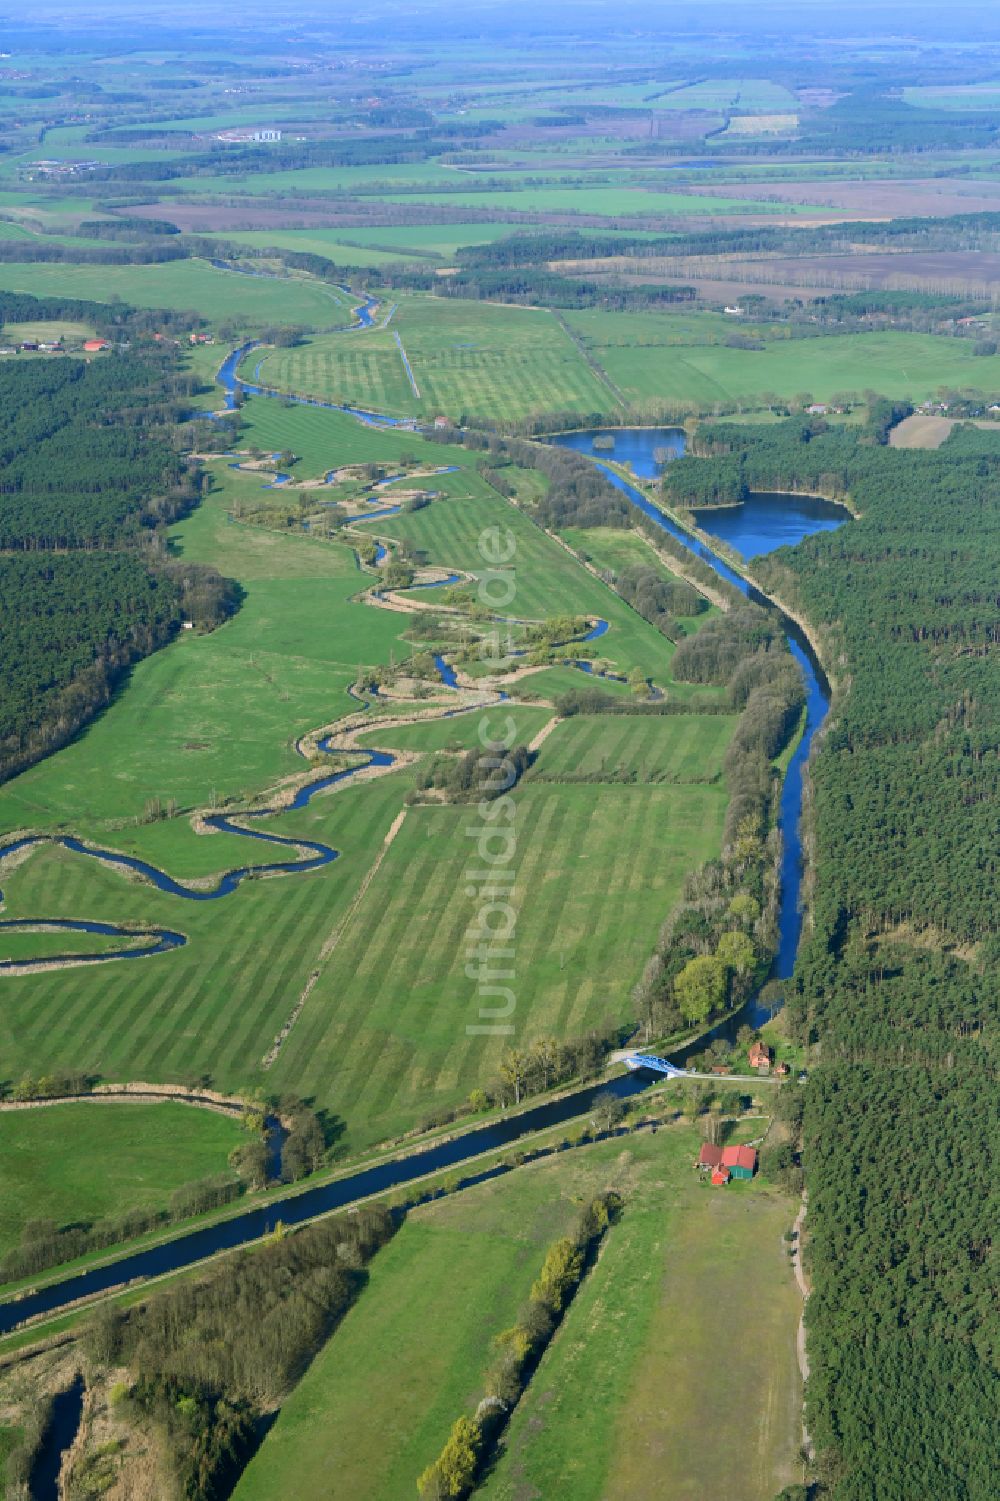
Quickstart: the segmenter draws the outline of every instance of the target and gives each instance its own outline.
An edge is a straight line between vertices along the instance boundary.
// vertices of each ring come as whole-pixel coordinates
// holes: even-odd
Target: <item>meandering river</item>
[[[466,1132],[410,1156],[356,1171],[338,1180],[274,1199],[267,1205],[236,1214],[221,1223],[190,1232],[157,1247],[136,1251],[104,1267],[95,1267],[0,1306],[0,1334],[24,1321],[136,1279],[146,1279],[186,1268],[215,1253],[257,1240],[281,1222],[293,1225],[443,1169],[471,1161],[480,1154],[509,1145],[531,1133],[567,1122],[591,1110],[595,1094],[608,1089],[622,1098],[642,1091],[652,1079],[629,1073]],[[780,979],[791,975],[801,927],[799,904],[801,857],[798,823],[801,809],[803,770],[814,738],[828,707],[828,692],[822,670],[794,623],[782,616],[790,648],[806,679],[807,707],[805,730],[787,768],[779,819],[784,837],[781,889],[780,944],[774,971]],[[674,523],[637,488],[602,462],[607,477],[648,517],[750,598],[761,598],[747,581],[707,546]],[[746,558],[759,555],[761,540],[775,535],[775,497],[754,498],[725,513],[726,541]],[[655,448],[683,452],[683,433],[668,429],[615,431],[615,458],[627,458],[637,476],[656,473]],[[779,520],[782,541],[793,542],[839,520],[793,498],[794,505]],[[84,851],[137,868],[162,888],[200,901],[223,895],[223,889],[194,893],[136,861],[107,852]],[[329,847],[296,840],[279,841],[255,831],[241,830],[244,834],[315,851],[305,862],[295,861],[296,869],[307,869],[336,857]],[[594,433],[573,433],[552,440],[592,454]],[[231,392],[242,349],[229,357],[219,377]],[[299,806],[330,782],[350,773],[338,773],[301,790]],[[720,523],[722,512],[700,518],[706,530]],[[764,1013],[743,1011],[741,1018],[758,1024]],[[223,881],[238,884],[247,871],[230,872]]]

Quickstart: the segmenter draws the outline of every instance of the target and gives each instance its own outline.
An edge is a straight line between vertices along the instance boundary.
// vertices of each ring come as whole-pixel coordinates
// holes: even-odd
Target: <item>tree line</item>
[[[860,511],[860,519],[754,562],[756,579],[807,617],[836,680],[829,721],[811,768],[806,827],[810,907],[787,1007],[794,1037],[823,1049],[806,1088],[796,1142],[810,1191],[807,1254],[810,1262],[808,1427],[817,1446],[816,1481],[831,1501],[862,1501],[870,1496],[984,1498],[994,1489],[986,1435],[992,1424],[996,1345],[991,1248],[995,1239],[995,1176],[990,1136],[1000,1105],[995,1065],[1000,940],[995,900],[1000,796],[1000,595],[1000,447],[992,434],[961,428],[937,451],[898,451],[861,436],[816,433],[803,443],[779,427],[724,437],[732,456],[788,485],[832,474]]]
[[[214,1501],[229,1493],[259,1440],[258,1420],[287,1394],[365,1286],[367,1261],[391,1238],[394,1218],[382,1206],[363,1206],[348,1215],[324,1221],[288,1235],[278,1233],[260,1245],[224,1259],[202,1275],[185,1280],[129,1309],[105,1304],[89,1322],[84,1340],[88,1358],[101,1369],[126,1366],[129,1380],[119,1398],[124,1410],[152,1422],[163,1437],[162,1449],[177,1494],[189,1501]]]
[[[493,1337],[494,1361],[483,1382],[483,1393],[473,1418],[462,1415],[454,1423],[443,1449],[417,1479],[417,1490],[423,1501],[457,1501],[471,1493],[477,1476],[500,1440],[512,1411],[531,1378],[608,1230],[620,1218],[624,1205],[620,1194],[610,1189],[588,1203],[570,1234],[555,1241],[549,1248],[529,1299],[514,1325]]]

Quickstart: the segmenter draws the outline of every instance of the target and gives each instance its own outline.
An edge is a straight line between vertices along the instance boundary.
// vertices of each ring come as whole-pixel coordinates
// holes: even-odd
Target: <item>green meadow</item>
[[[240,322],[249,328],[285,324],[326,327],[342,323],[347,310],[341,293],[314,280],[297,277],[275,279],[254,277],[215,269],[206,261],[184,260],[159,264],[126,266],[47,263],[0,263],[0,289],[28,293],[39,297],[62,296],[105,302],[117,297],[136,306],[190,311],[209,321],[225,320]]]
[[[228,1152],[248,1138],[236,1120],[210,1111],[172,1103],[108,1102],[71,1104],[7,1113],[3,1117],[4,1152],[0,1156],[0,1192],[4,1205],[0,1241],[0,1254],[16,1244],[27,1221],[53,1219],[59,1225],[98,1220],[132,1209],[166,1209],[173,1188],[227,1171]]]
[[[571,1150],[410,1212],[393,1242],[373,1261],[369,1285],[293,1393],[236,1491],[236,1501],[262,1501],[283,1486],[305,1501],[327,1496],[331,1474],[355,1501],[411,1501],[419,1473],[438,1453],[456,1416],[473,1414],[496,1334],[512,1323],[549,1244],[567,1229],[580,1205],[596,1193],[615,1187],[626,1204],[516,1409],[494,1468],[481,1483],[482,1495],[504,1501],[531,1496],[572,1496],[583,1501],[659,1495],[767,1501],[794,1476],[800,1391],[792,1348],[800,1304],[779,1238],[794,1214],[791,1205],[758,1182],[718,1194],[699,1183],[691,1167],[700,1139],[691,1126],[678,1126]],[[704,1443],[705,1411],[738,1420],[742,1443]],[[748,1267],[753,1268],[755,1318],[742,1305]]]
[[[626,717],[611,715],[578,715],[560,722],[545,741],[536,767],[529,773],[529,777],[550,780],[627,780],[639,783],[717,783],[721,779],[724,755],[735,726],[735,716],[691,714],[644,718],[632,725]]]
[[[607,619],[611,629],[596,641],[568,651],[609,661],[618,671],[627,673],[634,667],[662,687],[668,686],[671,696],[692,703],[718,701],[719,689],[675,682],[670,678],[669,663],[675,647],[602,582],[583,569],[574,557],[521,512],[497,496],[477,476],[456,475],[442,478],[443,489],[450,480],[452,493],[417,512],[382,518],[375,525],[380,535],[405,541],[425,552],[431,561],[481,575],[486,570],[479,540],[494,527],[510,534],[516,548],[509,563],[513,593],[505,614],[532,619],[571,614]],[[569,680],[577,689],[582,685],[578,672]],[[534,676],[526,680],[533,693],[539,684]]]
[[[561,534],[585,560],[602,570],[608,570],[616,576],[635,568],[649,569],[668,582],[676,578],[639,533],[609,527],[592,528],[565,528]],[[708,609],[690,617],[677,617],[689,633],[720,612],[717,606],[709,605]]]
[[[284,1406],[273,1430],[236,1488],[236,1501],[263,1501],[281,1492],[309,1501],[330,1495],[331,1474],[343,1494],[359,1501],[413,1501],[416,1478],[441,1447],[455,1418],[467,1409],[492,1357],[492,1337],[514,1322],[551,1243],[571,1228],[578,1211],[577,1195],[592,1183],[594,1193],[603,1185],[599,1166],[575,1152],[555,1173],[551,1164],[537,1165],[411,1212],[397,1236],[371,1264],[369,1285]]]
[[[476,910],[466,891],[468,809],[436,805],[411,809],[363,898],[355,897],[411,787],[411,773],[402,770],[317,797],[304,809],[269,817],[268,831],[331,844],[340,858],[316,873],[250,880],[218,901],[187,901],[85,857],[48,846],[2,874],[8,918],[77,917],[168,926],[187,936],[186,947],[168,954],[96,967],[10,977],[0,1036],[11,1069],[75,1067],[114,1077],[189,1081],[205,1074],[224,1089],[256,1084],[308,1094],[341,1119],[343,1148],[363,1146],[406,1129],[416,1117],[493,1079],[504,1039],[467,1035],[479,1002],[465,971],[467,932]],[[346,690],[361,665],[406,659],[408,616],[370,608],[355,598],[367,582],[349,547],[230,522],[232,498],[261,494],[257,479],[236,475],[220,463],[218,482],[197,512],[170,530],[175,551],[239,578],[246,595],[238,615],[210,636],[187,634],[137,666],[111,707],[68,747],[8,783],[0,794],[0,828],[74,833],[150,862],[178,879],[212,884],[225,868],[274,858],[274,850],[225,833],[197,834],[188,815],[198,807],[241,807],[305,764],[294,748],[297,736],[355,710]],[[726,803],[725,787],[704,777],[723,750],[729,719],[634,721],[639,737],[627,748],[604,724],[571,726],[545,743],[518,800],[519,1027],[525,1036],[572,1036],[629,1010],[629,994],[688,869],[718,851]],[[422,510],[381,520],[377,530],[411,541],[433,564],[483,570],[477,543],[485,528],[508,528],[517,541],[515,609],[529,615],[581,613],[610,620],[611,630],[596,644],[606,659],[669,684],[670,644],[518,510],[467,468],[437,479],[444,496]],[[375,434],[334,414],[255,399],[243,441],[303,444],[303,469],[345,461],[338,442],[352,430],[386,460],[385,446],[421,444],[409,434]],[[387,732],[385,745],[420,751],[472,743],[479,715]],[[572,784],[579,758],[597,769],[612,756],[639,769],[635,785]],[[307,1005],[269,1073],[259,1065],[312,973],[319,971]],[[523,710],[511,705],[520,738],[530,739],[552,714],[548,707]],[[580,687],[581,673],[560,667],[525,679],[532,698],[546,676]],[[451,451],[426,443],[430,456],[447,460]],[[382,744],[375,722],[368,742]]]
[[[929,334],[890,331],[768,341],[761,350],[749,350],[705,342],[690,315],[680,326],[669,316],[608,315],[579,312],[567,314],[567,321],[579,333],[593,357],[630,403],[673,402],[695,409],[710,408],[714,402],[758,398],[769,392],[785,399],[808,392],[817,400],[828,400],[840,392],[874,389],[883,394],[923,399],[933,395],[941,386],[995,388],[1000,385],[1000,356],[975,356],[971,342]],[[686,325],[692,336],[689,344],[676,337]]]
[[[376,876],[346,927],[271,1075],[275,1083],[314,1092],[378,1139],[395,1133],[428,1109],[463,1098],[473,1086],[493,1082],[506,1038],[468,1033],[481,1022],[476,984],[465,971],[478,905],[467,871],[476,869],[475,820],[468,809],[435,805],[411,809]],[[580,786],[526,783],[516,801],[516,1029],[522,1045],[546,1035],[576,1037],[607,1019],[622,1020],[662,918],[680,893],[687,870],[719,850],[727,796],[716,786]],[[537,765],[545,765],[544,744]]]
[[[361,743],[388,749],[418,752],[446,751],[462,751],[482,748],[482,714],[474,712],[447,719],[435,719],[420,723],[372,728],[371,732],[361,737]],[[489,718],[505,729],[508,716],[514,726],[512,744],[526,744],[553,717],[551,708],[509,704],[498,714]]]
[[[781,1238],[793,1219],[794,1205],[759,1180],[719,1191],[698,1180],[690,1165],[699,1144],[692,1131],[677,1129],[682,1141],[672,1173],[633,1200],[567,1315],[512,1418],[500,1460],[480,1491],[486,1501],[513,1501],[527,1495],[572,1495],[575,1501],[627,1501],[646,1496],[769,1501],[781,1488],[799,1478],[801,1387],[795,1360],[795,1333],[801,1307]]]
[[[80,738],[0,788],[0,828],[72,829],[95,838],[113,829],[120,846],[145,850],[153,839],[170,837],[179,820],[142,825],[148,799],[176,802],[182,811],[253,798],[278,779],[307,769],[293,745],[298,737],[357,708],[346,692],[360,664],[404,659],[406,617],[371,608],[353,599],[366,582],[349,547],[293,538],[229,522],[220,493],[172,530],[174,548],[186,558],[213,563],[241,582],[247,594],[242,607],[230,621],[209,635],[185,634],[136,666],[125,689]],[[186,850],[182,875],[202,874],[227,863],[216,850],[229,843],[226,836],[188,837],[177,840],[175,858]]]
[[[241,428],[238,441],[240,448],[258,447],[266,452],[290,449],[298,461],[292,470],[295,479],[319,478],[337,467],[369,463],[392,465],[410,456],[426,471],[451,465],[474,469],[477,456],[465,448],[434,443],[411,431],[366,427],[348,414],[301,405],[287,405],[268,397],[250,397],[240,411]],[[216,352],[213,361],[217,366],[220,355]],[[223,473],[220,477],[223,484],[229,478]],[[250,378],[246,365],[243,373]]]
[[[86,932],[28,930],[24,931],[0,929],[0,962],[4,963],[60,957],[70,954],[86,955],[128,948],[142,947],[144,942],[142,935],[138,934],[128,937]]]

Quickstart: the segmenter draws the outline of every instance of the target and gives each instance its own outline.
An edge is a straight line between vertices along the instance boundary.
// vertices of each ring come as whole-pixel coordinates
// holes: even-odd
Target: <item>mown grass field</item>
[[[95,920],[149,922],[176,929],[188,936],[185,948],[159,956],[70,971],[48,971],[5,979],[0,1040],[8,1076],[71,1067],[113,1078],[192,1083],[205,1075],[224,1090],[266,1082],[259,1063],[297,999],[323,944],[350,903],[399,808],[410,781],[397,774],[317,799],[308,810],[275,818],[269,825],[276,833],[320,838],[342,852],[333,864],[315,873],[253,880],[215,902],[194,902],[168,895],[91,860],[59,850],[42,849],[14,871],[4,871],[5,917],[87,917]],[[272,856],[272,850],[221,836],[199,840],[181,820],[175,820],[177,846],[168,852],[171,874],[180,866],[188,843],[224,846],[203,858],[215,868]],[[320,1081],[319,1102],[336,1110],[337,1079],[330,1075]],[[365,1122],[350,1122],[363,1139]]]
[[[45,848],[5,876],[6,915],[150,921],[181,930],[190,940],[185,948],[165,955],[69,972],[53,971],[6,979],[0,1041],[10,1074],[71,1066],[114,1077],[188,1082],[206,1074],[221,1088],[259,1083],[312,1096],[347,1127],[342,1146],[359,1147],[405,1129],[428,1110],[457,1101],[494,1074],[505,1038],[466,1036],[466,1026],[479,1022],[476,986],[465,974],[468,929],[479,909],[465,893],[476,846],[466,837],[469,809],[435,806],[410,810],[373,883],[348,923],[276,1065],[265,1077],[258,1067],[377,854],[410,784],[403,772],[317,799],[303,812],[278,816],[269,825],[278,833],[325,839],[343,852],[335,864],[313,874],[251,881],[218,902],[189,902],[161,893],[80,856]],[[526,784],[517,801],[517,1036],[522,1043],[540,1035],[575,1036],[609,1016],[622,1017],[660,923],[691,867],[718,851],[727,794],[718,786],[575,786]],[[247,860],[245,841],[234,858]]]
[[[295,349],[276,351],[265,358],[260,378],[272,387],[402,415],[446,415],[455,420],[469,414],[512,422],[534,411],[570,410],[586,414],[605,410],[614,401],[608,389],[591,371],[575,345],[549,311],[425,298],[403,298],[388,328],[318,337]],[[420,395],[414,395],[393,332],[401,337]]]
[[[584,570],[573,555],[473,475],[442,476],[442,486],[450,495],[417,512],[379,519],[378,533],[410,542],[433,562],[481,575],[486,571],[479,540],[494,527],[510,533],[517,547],[507,566],[512,573],[513,597],[503,612],[532,620],[573,613],[606,619],[611,629],[599,639],[580,648],[580,653],[609,660],[616,669],[627,674],[634,666],[661,687],[668,687],[671,696],[691,703],[717,701],[720,690],[672,681],[669,666],[675,647],[602,582]],[[541,675],[526,680],[532,692],[540,691]],[[566,683],[579,688],[583,681],[577,672]]]
[[[331,1474],[353,1501],[412,1501],[416,1477],[439,1451],[456,1416],[473,1414],[495,1334],[511,1323],[548,1244],[562,1232],[585,1199],[612,1186],[625,1195],[627,1205],[513,1417],[508,1444],[480,1493],[509,1501],[535,1496],[601,1501],[603,1497],[768,1500],[792,1476],[799,1392],[793,1352],[798,1303],[780,1239],[794,1208],[760,1184],[722,1195],[700,1187],[690,1166],[699,1142],[694,1128],[681,1126],[573,1150],[411,1212],[395,1240],[372,1264],[370,1284],[292,1395],[236,1491],[236,1501],[263,1501],[284,1486],[306,1501],[328,1496]],[[705,1412],[738,1415],[741,1443],[704,1444]],[[748,1274],[765,1317],[742,1317]]]
[[[370,888],[346,927],[277,1063],[265,1077],[259,1064],[317,964],[319,952],[346,915],[411,785],[410,773],[400,771],[317,798],[305,809],[268,820],[275,833],[319,839],[342,853],[320,872],[250,881],[217,902],[188,902],[79,855],[45,847],[1,875],[8,918],[72,917],[155,924],[184,932],[188,945],[170,954],[87,969],[7,978],[0,1044],[11,1071],[76,1066],[110,1077],[190,1081],[204,1074],[225,1089],[254,1083],[308,1094],[341,1119],[351,1148],[402,1130],[433,1106],[454,1102],[494,1073],[503,1039],[466,1036],[466,1024],[477,1021],[475,989],[465,974],[466,933],[475,909],[466,893],[468,809],[436,806],[412,809]],[[351,601],[365,581],[347,548],[227,522],[227,506],[233,493],[260,494],[257,482],[222,468],[222,487],[171,533],[182,555],[215,564],[242,582],[247,596],[236,618],[208,637],[188,634],[138,666],[114,703],[72,744],[0,791],[0,828],[65,830],[141,857],[181,880],[212,876],[229,867],[274,858],[274,851],[228,834],[197,835],[186,813],[233,798],[237,804],[305,764],[293,749],[296,736],[355,708],[345,691],[360,664],[405,659],[408,618]],[[628,992],[688,869],[718,850],[727,794],[722,786],[570,786],[526,783],[518,801],[519,1036],[572,1035],[628,1008]],[[475,566],[482,529],[508,525],[518,538],[518,607],[588,613],[612,621],[599,646],[627,671],[635,663],[662,680],[669,676],[669,644],[564,550],[467,471],[440,478],[453,497],[388,522],[401,528],[437,563]],[[478,715],[392,734],[386,743],[423,747],[469,741]],[[324,424],[330,414],[292,412],[261,400],[250,409]],[[178,816],[142,822],[150,798],[178,802]],[[523,738],[528,739],[552,712],[545,708],[523,712]],[[577,686],[586,681],[578,671],[554,669]],[[669,737],[672,721],[641,730]],[[676,766],[692,763],[679,739]]]
[[[413,1501],[416,1477],[439,1450],[455,1417],[467,1410],[490,1361],[492,1337],[513,1323],[539,1270],[549,1244],[569,1229],[579,1211],[574,1195],[588,1185],[602,1186],[600,1168],[577,1152],[554,1172],[551,1165],[533,1167],[417,1210],[371,1266],[368,1287],[282,1409],[278,1422],[235,1490],[236,1501],[263,1501],[285,1493],[308,1501],[329,1496],[332,1475],[339,1493],[358,1501]]]
[[[770,391],[785,399],[805,393],[824,401],[843,391],[859,392],[871,388],[888,395],[927,398],[943,385],[993,388],[1000,383],[1000,356],[974,356],[971,342],[925,334],[892,331],[769,341],[762,350],[750,350],[697,342],[696,324],[689,344],[673,343],[681,331],[672,319],[616,314],[612,325],[605,314],[571,313],[566,316],[603,369],[632,403],[661,400],[710,407],[714,401],[758,397]]]
[[[390,331],[374,328],[332,335],[309,341],[305,346],[289,350],[279,350],[265,357],[260,372],[260,381],[279,390],[359,405],[366,409],[401,416],[417,415],[422,408],[407,378],[401,355]]]
[[[693,1133],[684,1132],[686,1151],[659,1190],[637,1195],[573,1304],[511,1421],[503,1456],[480,1492],[487,1501],[570,1495],[577,1501],[630,1501],[661,1496],[686,1501],[739,1497],[739,1501],[767,1501],[797,1477],[801,1390],[795,1360],[795,1330],[801,1306],[780,1237],[795,1216],[793,1203],[758,1182],[718,1191],[698,1182],[689,1165],[698,1147]]]
[[[479,543],[499,529],[502,539],[509,533],[516,547],[504,570],[509,572],[512,597],[499,613],[534,620],[564,614],[591,615],[614,620],[616,631],[601,639],[600,648],[611,650],[611,634],[619,634],[626,608],[602,582],[587,575],[576,560],[514,507],[495,494],[480,477],[467,473],[440,477],[441,498],[419,511],[380,518],[375,530],[388,537],[404,540],[426,553],[428,560],[482,576],[490,568]],[[657,634],[628,610],[630,633],[636,640]],[[657,653],[657,664],[661,671],[669,660],[671,645],[658,636],[647,644],[652,650],[661,641],[666,649]],[[490,591],[499,600],[500,585]]]
[[[463,448],[430,442],[416,433],[364,426],[348,414],[303,406],[284,406],[280,401],[265,397],[251,397],[241,410],[240,447],[257,446],[268,452],[289,448],[299,459],[292,472],[296,479],[320,477],[333,468],[362,463],[393,464],[406,455],[414,457],[422,468],[431,469],[443,466],[474,467],[477,455]]]
[[[481,749],[484,738],[489,738],[488,731],[483,729],[481,712],[474,711],[447,719],[380,729],[373,727],[371,733],[361,737],[361,742],[384,748],[419,751]],[[501,718],[505,726],[508,714],[515,727],[513,744],[527,743],[552,717],[552,711],[546,708],[534,708],[512,704],[504,707],[501,716],[495,716],[499,725]]]
[[[360,905],[354,913],[270,1076],[276,1085],[313,1092],[331,1103],[352,1124],[378,1137],[389,1136],[434,1106],[462,1098],[474,1085],[492,1082],[507,1037],[466,1034],[481,1021],[475,980],[466,974],[467,951],[479,908],[475,890],[468,896],[469,870],[477,868],[476,842],[465,831],[477,821],[469,808],[433,806],[412,809]],[[718,786],[574,786],[526,783],[516,798],[515,906],[516,914],[516,1035],[521,1046],[543,1035],[578,1036],[605,1018],[622,1019],[662,918],[679,893],[688,870],[719,850],[727,794]]]
[[[345,308],[341,295],[320,283],[299,277],[275,280],[213,269],[206,261],[187,260],[153,265],[126,266],[42,263],[0,265],[0,288],[40,296],[62,296],[105,302],[116,296],[135,306],[190,310],[208,321],[235,320],[250,328],[275,324],[300,324],[312,327],[330,327],[344,321]]]
[[[5,1209],[0,1224],[0,1254],[19,1241],[24,1225],[30,1220],[53,1219],[60,1225],[92,1221],[133,1208],[165,1208],[174,1187],[228,1171],[227,1157],[235,1146],[248,1139],[237,1121],[207,1110],[171,1103],[105,1103],[70,1104],[6,1113],[2,1117],[3,1152],[0,1156],[0,1191]]]
[[[537,760],[528,775],[533,780],[631,779],[638,783],[714,783],[721,778],[724,755],[735,726],[735,716],[686,714],[641,719],[636,723],[623,716],[596,716],[578,715],[557,725],[541,746]]]

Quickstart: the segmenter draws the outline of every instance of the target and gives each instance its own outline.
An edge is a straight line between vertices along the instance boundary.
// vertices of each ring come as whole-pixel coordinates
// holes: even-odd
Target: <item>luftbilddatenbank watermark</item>
[[[465,873],[466,893],[477,905],[467,932],[465,975],[476,983],[478,1020],[465,1026],[467,1035],[511,1036],[514,1032],[515,982],[517,805],[510,792],[518,773],[509,753],[516,736],[516,721],[497,704],[482,714],[478,728],[479,755],[477,783],[482,793],[477,807],[478,821],[466,825],[466,836],[474,842],[475,855]],[[493,526],[481,532],[478,547],[487,568],[479,575],[477,601],[495,614],[509,612],[516,594],[516,575],[512,565],[517,543],[512,531]],[[511,649],[509,627],[499,621],[481,638],[480,653],[482,661],[499,668]]]

